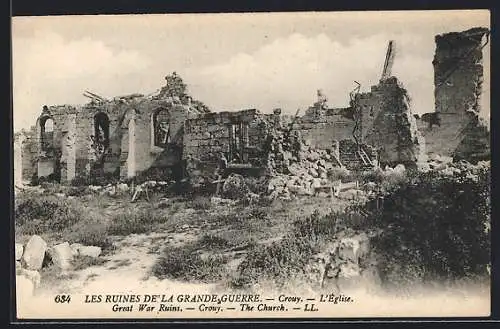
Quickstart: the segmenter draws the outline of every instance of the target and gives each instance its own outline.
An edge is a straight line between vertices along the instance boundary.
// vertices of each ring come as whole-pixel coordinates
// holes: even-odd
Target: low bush
[[[71,196],[78,197],[89,194],[90,193],[90,189],[86,186],[72,186],[67,190],[66,195]]]
[[[288,236],[278,242],[274,242],[270,245],[265,247],[257,245],[252,247],[243,261],[238,267],[238,274],[232,278],[232,286],[237,288],[250,286],[264,279],[270,280],[279,286],[285,284],[288,279],[292,277],[297,277],[303,274],[305,267],[313,254],[319,251],[320,246],[325,242],[317,239],[301,238],[296,238]]]
[[[435,172],[407,174],[403,177],[399,174],[390,176],[389,188],[381,192],[383,199],[375,199],[363,204],[355,204],[340,212],[335,212],[322,216],[317,212],[304,220],[295,221],[291,231],[281,240],[267,247],[253,248],[240,265],[232,284],[239,287],[255,283],[265,278],[270,279],[279,285],[291,277],[300,275],[312,255],[317,252],[340,231],[375,231],[381,233],[372,239],[372,251],[377,255],[380,278],[386,286],[410,286],[424,282],[451,281],[466,278],[473,278],[485,275],[490,261],[490,233],[488,226],[490,219],[490,173],[488,169],[473,174],[466,172],[451,177]]]
[[[385,195],[382,206],[376,207],[373,201],[365,206],[364,210],[375,226],[382,229],[382,234],[373,240],[374,249],[380,256],[380,274],[385,283],[389,285],[411,284],[416,281],[449,280],[486,274],[486,267],[490,260],[490,232],[484,228],[490,221],[490,170],[485,170],[474,176],[464,173],[452,177],[433,172],[413,175],[390,193]]]

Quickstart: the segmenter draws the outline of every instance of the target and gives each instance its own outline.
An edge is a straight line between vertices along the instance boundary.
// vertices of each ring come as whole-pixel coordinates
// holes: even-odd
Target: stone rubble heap
[[[348,236],[340,237],[336,240],[329,243],[318,253],[312,256],[305,268],[305,272],[311,283],[322,287],[334,285],[341,290],[351,283],[358,284],[361,277],[366,277],[366,274],[371,274],[372,264],[368,262],[370,250],[370,240],[373,234],[362,233],[352,236]]]
[[[70,270],[74,259],[79,256],[95,258],[99,257],[102,252],[101,247],[93,246],[87,246],[77,243],[70,244],[66,242],[49,247],[47,243],[38,235],[33,235],[25,245],[19,243],[15,243],[16,272],[16,285],[18,290],[28,294],[28,296],[33,295],[36,290],[40,285],[41,277],[39,271],[48,263],[46,259],[50,259],[53,265],[58,269],[64,272]]]

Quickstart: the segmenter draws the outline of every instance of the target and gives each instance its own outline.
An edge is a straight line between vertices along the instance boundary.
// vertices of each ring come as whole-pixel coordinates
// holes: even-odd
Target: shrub
[[[152,167],[148,169],[141,172],[135,177],[133,179],[136,184],[141,184],[147,181],[169,181],[173,179],[172,172],[173,171],[169,168],[156,167]]]
[[[225,198],[236,199],[242,199],[250,191],[243,176],[236,174],[231,174],[226,178],[224,183],[222,186],[222,193]]]
[[[110,184],[114,184],[119,182],[119,173],[103,173],[102,170],[95,170],[89,175],[79,175],[72,179],[71,186],[79,187],[80,186],[87,186],[91,185],[100,186],[104,186]]]
[[[86,186],[91,185],[89,177],[80,175],[78,175],[72,179],[70,184],[73,186],[77,187],[80,186]]]
[[[315,212],[304,220],[296,220],[293,224],[291,231],[282,239],[267,246],[254,245],[250,250],[245,259],[239,266],[237,275],[233,279],[231,284],[236,287],[241,287],[250,285],[256,283],[262,279],[269,279],[279,286],[284,284],[292,277],[297,277],[304,274],[304,269],[310,260],[312,255],[320,251],[323,246],[332,238],[336,232],[336,223],[344,220],[342,213],[334,212],[326,216],[320,216],[319,212]]]
[[[490,236],[484,225],[490,221],[489,179],[489,170],[478,174],[477,179],[464,174],[454,177],[445,176],[435,172],[415,175],[392,192],[386,195],[381,208],[377,210],[372,201],[364,208],[376,226],[383,229],[383,233],[374,240],[374,248],[381,257],[380,267],[381,277],[389,284],[409,283],[413,280],[455,279],[485,274],[490,255]]]

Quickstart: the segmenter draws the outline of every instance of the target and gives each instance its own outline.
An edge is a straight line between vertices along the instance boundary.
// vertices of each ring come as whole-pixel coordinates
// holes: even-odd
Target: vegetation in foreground
[[[128,198],[94,197],[84,188],[54,186],[46,194],[21,193],[16,201],[16,236],[36,234],[66,241],[100,246],[109,252],[113,249],[113,237],[157,231],[177,232],[184,226],[201,229],[205,234],[199,239],[176,246],[165,245],[152,271],[156,277],[191,281],[212,282],[228,280],[233,287],[246,287],[267,279],[279,285],[289,278],[300,278],[304,273],[304,268],[312,255],[320,251],[341,232],[365,232],[378,229],[381,233],[372,240],[372,253],[368,256],[377,258],[378,272],[385,286],[413,285],[436,280],[472,279],[486,274],[486,267],[490,261],[490,172],[489,168],[450,175],[434,172],[383,177],[378,172],[365,177],[371,181],[379,179],[379,195],[364,204],[354,204],[346,208],[339,206],[326,213],[313,213],[312,209],[326,209],[332,205],[329,200],[314,198],[247,205],[214,206],[208,197],[200,196],[191,199],[175,198],[166,203],[161,203],[157,200],[129,205]],[[247,254],[232,273],[229,266],[237,250]],[[72,199],[62,198],[53,194],[69,192],[76,196]]]

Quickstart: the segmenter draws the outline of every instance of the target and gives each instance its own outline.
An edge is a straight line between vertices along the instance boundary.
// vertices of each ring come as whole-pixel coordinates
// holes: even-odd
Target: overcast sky
[[[327,96],[330,107],[348,106],[348,94],[355,86],[353,80],[360,82],[364,91],[379,81],[389,39],[396,41],[396,52],[393,74],[399,77],[412,96],[414,113],[434,111],[433,78],[432,61],[435,49],[434,36],[443,32],[461,31],[477,26],[489,27],[489,11],[456,11],[428,12],[379,12],[236,14],[81,16],[14,17],[12,25],[13,41],[13,77],[14,127],[16,131],[33,125],[44,104],[80,104],[89,101],[81,94],[86,90],[108,97],[139,92],[150,94],[165,84],[164,76],[176,70],[184,79],[192,96],[204,102],[216,111],[256,108],[266,113],[279,106],[286,113],[293,113],[299,108],[304,109],[315,101],[316,89],[322,89]],[[484,87],[485,95],[483,104],[489,113],[489,80],[487,76]],[[487,48],[485,64],[485,73],[489,73],[489,48]]]

